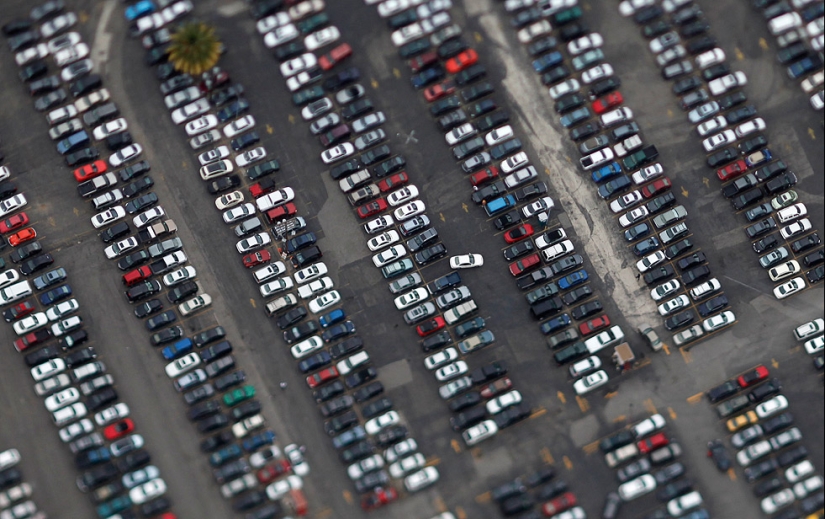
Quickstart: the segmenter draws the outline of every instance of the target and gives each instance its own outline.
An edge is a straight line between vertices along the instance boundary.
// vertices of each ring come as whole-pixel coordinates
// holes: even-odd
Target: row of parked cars
[[[794,416],[788,411],[789,403],[787,397],[780,393],[782,388],[780,381],[770,377],[769,370],[763,365],[759,365],[711,389],[707,394],[708,400],[716,405],[717,414],[724,419],[727,431],[733,435],[728,439],[737,451],[735,458],[738,465],[744,468],[745,479],[753,484],[752,491],[759,500],[763,512],[776,518],[789,519],[801,518],[823,507],[823,477],[814,474],[815,470],[811,462],[806,459],[809,451],[798,443],[803,439],[799,428],[794,426]],[[729,458],[720,452],[725,448],[720,441],[715,449],[717,465],[722,457],[727,460],[728,467],[732,464]],[[813,323],[802,325],[810,327]]]
[[[33,491],[32,485],[24,481],[21,470],[16,467],[20,462],[21,456],[17,449],[11,448],[0,452],[0,519],[21,519],[25,518],[36,519],[46,519],[47,515],[43,511],[38,511],[36,503],[30,499]]]
[[[793,335],[796,340],[802,342],[805,352],[813,357],[813,362],[815,367],[820,370],[825,366],[825,357],[822,350],[825,349],[825,337],[822,333],[825,328],[825,320],[819,318],[812,321],[800,325],[794,329]]]
[[[753,2],[753,7],[759,11],[765,19],[779,49],[777,56],[779,63],[787,67],[786,71],[791,79],[801,80],[800,85],[806,95],[810,96],[810,104],[816,110],[822,110],[825,105],[823,90],[823,81],[825,74],[823,70],[823,46],[825,39],[823,32],[825,25],[823,3],[810,0],[770,1],[758,0]]]
[[[659,519],[671,517],[684,517],[692,519],[706,519],[710,517],[706,509],[702,508],[703,502],[701,494],[695,487],[695,482],[685,476],[686,466],[676,459],[682,454],[682,448],[665,431],[666,421],[662,415],[656,414],[601,440],[598,445],[609,467],[618,469],[616,475],[619,485],[617,491],[608,494],[602,515],[605,519],[618,517],[619,507],[631,506],[627,504],[655,491],[656,500],[665,504],[664,509],[657,509],[645,515],[645,519]]]
[[[77,480],[78,489],[90,493],[100,517],[134,517],[138,510],[145,516],[175,517],[168,511],[172,503],[165,497],[166,485],[155,466],[148,466],[151,460],[141,435],[134,433],[135,425],[127,405],[119,400],[112,375],[108,374],[94,347],[77,348],[89,339],[81,317],[76,314],[80,306],[67,283],[40,294],[39,302],[47,311],[39,312],[31,300],[16,304],[5,312],[5,317],[21,337],[15,344],[16,349],[22,352],[38,343],[59,337],[57,343],[26,354],[25,359],[30,366],[36,393],[44,398],[44,404],[58,427],[61,440],[67,444],[74,455],[77,468],[82,471]],[[68,100],[64,83],[77,100],[50,111],[46,119],[52,126],[52,138],[58,141],[58,152],[71,155],[91,140],[75,116],[108,99],[108,92],[102,90],[85,95],[100,84],[100,80],[86,81],[92,65],[88,63],[78,66],[89,52],[76,32],[66,32],[78,19],[73,13],[65,13],[63,0],[56,0],[32,9],[32,20],[37,12],[42,14],[39,30],[32,26],[25,30],[38,36],[25,50],[38,49],[36,60],[30,65],[17,54],[20,67],[37,66],[38,77],[48,73],[48,57],[52,56],[63,71],[60,76],[48,76],[33,90],[30,74],[20,74],[33,96],[51,90],[35,101],[36,109],[45,111]],[[120,166],[129,160],[127,148],[131,146],[135,156],[140,154],[140,146],[121,142],[109,145],[114,152],[107,162],[97,161],[97,167],[103,170]],[[68,275],[64,268],[56,268],[31,280],[36,290],[42,291],[64,282]],[[25,213],[16,213],[3,222],[5,228],[24,225],[28,219]],[[45,255],[41,269],[53,263],[52,255]],[[80,162],[97,158],[97,153],[89,152]],[[15,294],[17,299],[33,292],[29,289]],[[38,43],[41,37],[50,39],[45,43]],[[19,30],[26,24],[20,21]],[[5,290],[13,291],[14,284]]]
[[[340,41],[341,32],[328,21],[323,2],[307,2],[301,7],[271,14],[257,23],[266,46],[273,48],[294,104],[326,150],[321,157],[325,164],[334,164],[332,174],[361,219],[368,219],[392,206],[397,219],[419,222],[405,236],[423,230],[422,221],[429,223],[416,186],[409,184],[403,157],[388,159],[392,154],[381,126],[386,119],[382,112],[376,112],[359,80],[359,69],[335,67],[352,52],[349,45]],[[327,359],[320,367],[340,358],[336,365],[308,377],[310,387],[321,387],[314,392],[323,416],[332,418],[324,424],[347,467],[347,473],[362,496],[361,507],[368,510],[383,506],[398,498],[398,491],[389,483],[393,479],[402,480],[406,491],[415,492],[436,482],[439,477],[436,467],[429,467],[414,438],[407,437],[407,429],[389,397],[383,395],[383,384],[375,379],[377,374],[366,351],[359,351],[364,343],[355,333],[355,323],[346,320],[343,310],[339,309],[320,317],[320,323],[325,332],[308,340],[316,340],[313,349],[324,350],[315,355]],[[390,279],[412,269],[411,260],[401,260],[407,252],[396,230],[387,230],[368,242],[369,249],[376,253],[371,261]],[[312,292],[323,293],[332,289],[332,281],[327,278],[299,288],[299,297]],[[396,306],[405,310],[421,301],[421,293],[404,293],[396,301]],[[301,320],[306,311],[289,310],[280,319],[288,326],[293,319]],[[313,320],[293,328],[310,334],[320,330]],[[437,235],[436,231],[433,236],[421,239],[415,248],[423,250]],[[379,177],[387,177],[379,184],[375,184],[370,169]],[[301,34],[302,42],[296,36],[286,40],[280,37],[284,34]],[[360,402],[360,416],[365,422],[359,426],[359,415],[353,407]],[[341,338],[345,339],[325,349],[325,343],[331,343]],[[413,285],[398,285],[399,293]],[[318,57],[311,51],[328,52]],[[347,389],[356,389],[352,394],[344,394]],[[377,231],[389,228],[389,222]],[[293,23],[297,29],[287,29]],[[376,446],[385,450],[376,452]]]
[[[813,231],[805,204],[798,201],[798,193],[792,188],[799,180],[787,164],[769,149],[765,121],[758,114],[754,105],[745,105],[748,99],[742,89],[748,83],[744,73],[730,69],[724,52],[708,32],[710,27],[698,6],[687,2],[670,16],[670,24],[661,17],[645,27],[657,27],[647,32],[658,33],[650,42],[650,48],[657,56],[657,61],[671,54],[676,65],[663,65],[663,76],[667,79],[675,79],[672,91],[681,98],[680,104],[701,137],[704,150],[708,153],[707,165],[716,170],[716,177],[723,183],[722,194],[731,201],[736,211],[744,213],[749,225],[744,231],[753,242],[753,250],[760,255],[759,262],[774,282],[783,281],[772,290],[777,299],[783,299],[822,279],[824,269],[812,269],[802,276],[802,265],[813,267],[823,262],[823,254],[819,235]],[[664,73],[670,67],[679,66],[679,73],[674,75]],[[684,59],[689,54],[693,59]]]
[[[496,486],[490,492],[491,500],[497,505],[504,516],[513,516],[519,514],[518,519],[537,519],[541,517],[552,517],[556,519],[584,519],[586,515],[583,508],[578,505],[578,501],[574,493],[570,490],[567,482],[556,477],[556,470],[551,466],[545,466],[533,472]],[[536,510],[536,504],[541,505]]]

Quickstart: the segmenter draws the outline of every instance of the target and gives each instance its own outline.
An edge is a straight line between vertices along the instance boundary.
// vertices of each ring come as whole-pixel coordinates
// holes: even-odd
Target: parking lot
[[[207,1],[196,4],[195,15],[214,24],[228,49],[220,64],[244,88],[264,147],[282,165],[275,182],[295,189],[297,207],[317,238],[349,319],[354,320],[384,387],[430,464],[442,474],[438,484],[371,514],[380,517],[429,517],[447,508],[461,517],[500,517],[487,492],[498,484],[550,463],[568,483],[589,515],[596,516],[616,482],[594,451],[595,442],[617,429],[657,412],[665,416],[713,516],[734,517],[737,509],[758,517],[759,504],[746,485],[718,472],[705,457],[706,442],[723,435],[716,417],[701,400],[701,393],[761,361],[780,377],[818,474],[823,472],[822,377],[790,335],[793,327],[822,315],[822,284],[780,303],[771,293],[773,285],[756,262],[743,217],[732,213],[691,129],[634,24],[610,8],[583,3],[587,25],[604,36],[606,57],[622,80],[621,92],[648,140],[655,145],[680,202],[688,209],[692,241],[708,255],[713,274],[722,282],[738,323],[683,351],[676,348],[637,270],[613,215],[577,166],[579,153],[560,126],[551,102],[500,5],[487,2],[457,3],[450,12],[485,65],[497,104],[511,112],[510,122],[561,211],[547,227],[563,226],[587,260],[590,283],[613,323],[621,325],[638,359],[634,369],[622,374],[607,364],[608,385],[578,399],[565,369],[558,368],[501,254],[506,243],[485,213],[469,200],[473,190],[452,156],[420,93],[410,87],[408,66],[398,57],[373,5],[329,5],[326,12],[355,52],[346,64],[359,67],[368,96],[386,115],[387,144],[406,158],[410,175],[449,254],[480,253],[486,265],[460,272],[497,342],[469,357],[471,369],[502,359],[531,410],[530,417],[469,450],[449,422],[449,409],[437,394],[440,383],[425,369],[418,335],[404,323],[365,243],[369,237],[318,158],[323,149],[310,134],[242,2],[227,4]],[[235,357],[259,392],[263,413],[282,444],[305,443],[312,472],[305,480],[312,517],[363,517],[358,497],[323,428],[322,417],[273,320],[266,317],[256,285],[233,248],[237,238],[227,230],[197,174],[198,165],[182,131],[170,122],[152,69],[144,66],[140,42],[126,37],[121,5],[76,2],[71,8],[81,14],[78,30],[91,45],[107,85],[151,165],[156,191],[183,240],[202,286],[212,296],[215,321],[187,321],[187,332],[194,333],[218,323],[234,338]],[[103,247],[87,223],[93,212],[73,193],[76,184],[45,134],[49,128],[17,81],[13,57],[7,50],[0,66],[4,96],[0,147],[19,187],[30,199],[29,213],[41,241],[71,273],[87,329],[117,380],[117,389],[136,416],[180,517],[226,517],[232,513],[213,481],[195,429],[184,419],[185,407],[160,371],[164,363],[148,344],[146,330],[129,314],[118,272],[96,247]],[[767,123],[771,144],[800,178],[796,188],[814,224],[823,220],[823,163],[821,115],[760,42],[768,33],[758,13],[742,2],[728,7],[738,15],[732,28],[713,32],[733,63],[748,75],[747,94]],[[39,401],[17,352],[7,346],[2,365],[3,406],[17,418],[0,434],[3,444],[20,448],[27,477],[35,488],[38,506],[51,515],[92,515],[91,502],[71,487],[76,473]],[[652,324],[667,346],[654,354],[635,329],[644,322]],[[421,271],[425,283],[450,272],[445,259]],[[715,29],[724,16],[719,6],[700,2]],[[9,16],[27,13],[30,7],[18,2]],[[9,344],[16,336],[5,326],[3,336]],[[377,22],[368,31],[361,20]]]

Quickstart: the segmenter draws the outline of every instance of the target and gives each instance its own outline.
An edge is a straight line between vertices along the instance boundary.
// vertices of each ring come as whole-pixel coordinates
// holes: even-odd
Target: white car
[[[453,146],[463,141],[476,134],[477,132],[476,128],[470,123],[465,123],[451,130],[445,135],[445,139],[448,145]]]
[[[55,337],[59,337],[72,330],[82,325],[82,320],[80,316],[71,316],[56,323],[51,325],[50,330],[51,334]]]
[[[211,108],[208,100],[202,98],[175,110],[171,114],[171,118],[175,124],[181,124],[191,119],[207,112]]]
[[[231,138],[255,126],[255,118],[251,115],[246,115],[227,124],[223,128],[223,133],[226,138]]]
[[[715,133],[724,129],[728,124],[726,118],[722,116],[716,116],[702,123],[697,127],[697,131],[700,136],[706,136]]]
[[[0,273],[0,288],[10,285],[14,283],[20,279],[20,276],[15,269],[10,269]]]
[[[387,201],[391,207],[395,207],[414,199],[419,195],[419,191],[416,185],[408,185],[390,193],[387,197]]]
[[[518,31],[517,35],[518,39],[521,43],[529,43],[539,37],[552,32],[552,27],[549,21],[545,20],[540,20]]]
[[[747,84],[747,77],[744,72],[736,71],[736,72],[720,77],[709,82],[708,87],[712,95],[719,96],[732,89],[743,86]]]
[[[81,394],[75,388],[70,387],[46,398],[44,402],[48,411],[53,412],[58,410],[79,400]]]
[[[313,336],[298,343],[291,347],[290,351],[295,359],[300,359],[322,348],[323,348],[323,340],[318,336]]]
[[[663,251],[659,250],[647,256],[641,260],[637,262],[636,266],[640,273],[646,272],[655,266],[665,261],[666,259],[665,253]]]
[[[263,247],[271,243],[271,239],[268,233],[257,233],[247,238],[240,240],[236,243],[236,248],[239,254],[243,254]]]
[[[288,277],[284,277],[264,283],[259,288],[262,296],[266,298],[283,291],[288,290],[294,286],[292,279]]]
[[[400,240],[400,236],[398,232],[394,230],[389,230],[368,240],[367,245],[370,251],[374,252],[386,247]]]
[[[762,500],[760,505],[763,512],[770,515],[791,504],[795,499],[794,493],[791,489],[785,488],[763,499]]]
[[[337,304],[341,299],[340,293],[336,290],[328,292],[309,302],[308,307],[315,315]]]
[[[695,61],[697,68],[701,70],[705,69],[713,65],[724,62],[726,58],[725,53],[722,49],[717,47],[696,56]]]
[[[291,444],[284,447],[284,453],[290,463],[293,472],[300,477],[305,477],[310,472],[310,468],[308,464],[304,459],[302,447],[295,444]]]
[[[253,272],[253,276],[257,283],[262,283],[282,274],[285,273],[286,269],[284,263],[280,261],[277,261],[269,264]]]
[[[308,35],[304,40],[304,44],[307,50],[312,51],[316,50],[338,40],[340,37],[340,32],[336,26],[329,26]]]
[[[331,278],[327,276],[317,279],[316,279],[299,287],[298,292],[299,296],[303,299],[308,299],[314,297],[333,288],[334,284]],[[290,278],[285,278],[290,280],[289,288],[293,287],[292,286]]]
[[[384,467],[384,460],[378,453],[351,464],[347,469],[347,473],[351,480],[355,481],[369,473],[379,470]]]
[[[259,34],[263,35],[271,31],[276,28],[291,23],[288,13],[281,11],[260,20],[256,24],[256,29]]]
[[[0,217],[5,216],[21,208],[27,204],[27,198],[22,194],[17,194],[9,198],[0,201]]]
[[[395,31],[391,34],[391,40],[396,47],[399,47],[407,43],[424,36],[424,31],[420,23],[416,22],[401,28]]]
[[[172,287],[184,281],[196,278],[196,271],[194,267],[190,266],[187,266],[174,271],[163,276],[163,282],[165,286]]]
[[[79,304],[75,298],[67,300],[61,302],[56,305],[50,307],[46,312],[47,319],[51,322],[57,321],[67,315],[71,314],[79,309]]]
[[[699,507],[703,502],[701,494],[697,491],[693,491],[673,499],[667,503],[667,509],[672,517],[679,517],[691,509]]]
[[[511,172],[528,164],[529,160],[526,152],[521,151],[501,162],[500,165],[502,172],[506,174]]]
[[[84,43],[79,43],[71,47],[60,50],[53,56],[58,67],[63,67],[86,57],[89,55],[89,47]]]
[[[806,219],[799,220],[781,228],[780,232],[783,238],[788,239],[792,237],[803,233],[811,229],[812,225],[809,219],[805,218]]]
[[[645,437],[655,431],[663,428],[666,423],[661,414],[655,414],[633,426],[632,429],[637,439]]]
[[[118,403],[95,414],[94,419],[98,426],[102,427],[115,421],[129,416],[130,412],[129,407],[124,403]]]
[[[293,189],[289,187],[284,188],[276,191],[256,199],[256,205],[259,211],[264,212],[276,207],[280,206],[294,199],[295,193]]]
[[[148,210],[133,218],[133,225],[138,228],[141,228],[148,224],[165,216],[165,212],[161,206],[157,206]]]
[[[166,485],[163,479],[160,478],[156,478],[131,489],[128,493],[133,505],[139,505],[150,500],[162,495],[166,492]]]
[[[574,251],[574,246],[571,240],[566,240],[541,250],[543,258],[546,262],[553,261],[558,258],[559,258]]]
[[[64,82],[68,83],[90,72],[94,68],[94,64],[91,59],[87,58],[75,62],[62,69],[60,76]]]
[[[666,316],[671,315],[677,311],[690,305],[690,301],[687,295],[682,294],[658,306],[658,310],[661,316]]]
[[[517,390],[513,390],[487,402],[486,407],[489,414],[493,415],[498,413],[510,406],[518,404],[522,401],[522,394]]]
[[[621,16],[628,17],[633,15],[639,10],[645,7],[650,6],[655,4],[655,0],[623,0],[619,5],[619,12]]]
[[[328,273],[328,269],[324,262],[320,262],[304,268],[295,273],[294,276],[296,283],[302,284],[316,279]],[[284,265],[278,262],[281,266]]]
[[[633,173],[632,178],[635,184],[639,185],[647,183],[651,179],[661,176],[663,173],[663,166],[659,163],[655,163]]]
[[[400,417],[396,411],[389,411],[379,416],[371,419],[366,422],[364,426],[366,432],[370,435],[375,435],[385,428],[400,423]]]
[[[249,462],[252,467],[257,468],[262,467],[271,461],[281,458],[281,452],[278,446],[274,445],[270,445],[256,452],[249,457]]]
[[[569,371],[572,377],[576,378],[600,368],[602,365],[600,358],[594,355],[577,362],[570,366]]]
[[[418,287],[394,299],[394,304],[398,310],[404,310],[428,298],[429,292],[424,288]]]
[[[609,206],[613,213],[619,213],[637,205],[643,200],[643,196],[639,190],[636,190],[619,197],[611,202]]]
[[[468,447],[473,446],[495,435],[498,431],[498,427],[494,420],[486,420],[466,430],[462,433],[462,437]]]
[[[392,463],[416,451],[418,447],[417,442],[412,438],[408,438],[401,441],[390,447],[384,451],[384,457],[388,463]]]
[[[619,222],[622,228],[628,227],[646,218],[649,214],[647,209],[644,205],[639,207],[635,208],[623,215],[619,217]]]
[[[51,111],[46,116],[47,122],[52,126],[61,123],[70,119],[78,114],[76,107],[73,105],[67,105]]]
[[[773,415],[787,408],[788,406],[788,401],[786,397],[782,395],[778,395],[756,406],[755,411],[757,415],[760,419],[763,419]]]
[[[284,78],[288,78],[317,64],[317,59],[315,55],[311,53],[305,53],[300,56],[287,61],[280,65],[280,72]]]
[[[83,435],[90,433],[94,430],[94,426],[90,419],[83,419],[59,430],[59,437],[65,444]]]
[[[379,4],[377,9],[380,17],[387,18],[407,9],[411,6],[410,0],[386,0]]]
[[[482,255],[478,254],[466,254],[453,256],[449,259],[450,268],[455,269],[462,269],[473,268],[483,266],[484,262]]]
[[[107,259],[114,259],[123,254],[138,247],[138,240],[134,237],[130,237],[117,242],[105,248],[104,252]]]
[[[201,358],[197,353],[192,352],[168,364],[165,368],[165,372],[169,378],[175,378],[189,371],[197,366],[201,363]]]
[[[295,475],[291,475],[276,481],[268,486],[266,488],[267,497],[271,500],[276,501],[282,497],[291,490],[297,490],[303,488],[303,482],[300,476]]]
[[[263,42],[266,47],[271,49],[289,42],[297,38],[300,34],[300,33],[295,25],[290,23],[276,28],[266,34],[265,34]]]
[[[74,25],[78,20],[77,15],[73,12],[67,12],[52,19],[44,23],[40,28],[40,33],[43,38],[50,38]]]
[[[552,99],[556,100],[561,97],[569,93],[575,92],[580,89],[580,83],[575,79],[568,79],[564,81],[555,85],[549,89],[549,93]]]
[[[582,73],[582,81],[586,84],[590,84],[600,79],[613,75],[613,69],[611,65],[605,63],[591,68]]]
[[[301,111],[302,120],[308,121],[312,120],[330,111],[333,107],[333,102],[327,97],[325,97],[304,107]],[[300,75],[305,73],[301,73]]]
[[[299,20],[313,13],[320,12],[325,8],[325,4],[323,0],[305,0],[289,8],[287,12],[291,20]]]
[[[125,217],[126,213],[125,209],[121,206],[116,206],[97,214],[91,218],[92,225],[98,229]]]
[[[650,295],[654,301],[659,301],[668,296],[674,293],[680,289],[681,285],[679,281],[675,280],[669,280],[652,289]]]
[[[103,140],[112,135],[126,131],[128,128],[128,122],[123,118],[118,118],[98,126],[92,132],[95,140],[99,141]]]
[[[15,56],[15,61],[20,68],[33,61],[45,58],[50,53],[46,44],[42,44],[42,43],[19,52]]]
[[[348,142],[344,142],[334,147],[328,149],[322,152],[321,157],[322,161],[326,164],[330,164],[336,162],[354,154],[355,150],[354,145]]]
[[[30,372],[35,382],[38,382],[66,370],[66,365],[64,359],[56,358],[43,363],[30,369]]]
[[[608,376],[605,370],[600,370],[581,379],[577,380],[574,384],[574,389],[577,395],[581,395],[591,391],[607,383],[608,381]]]
[[[491,131],[485,136],[485,140],[487,145],[491,147],[504,141],[508,139],[513,136],[513,128],[509,125],[506,125],[496,128]]]
[[[810,460],[804,460],[786,469],[784,475],[789,483],[794,484],[802,480],[806,476],[813,473],[816,470]]]
[[[774,288],[773,291],[774,296],[778,299],[783,299],[806,288],[806,284],[803,278],[799,276],[788,281]]]
[[[231,208],[243,203],[245,196],[242,191],[235,191],[222,195],[215,200],[215,205],[218,210],[223,210]]]
[[[228,146],[220,146],[214,149],[201,153],[198,157],[199,163],[204,166],[229,157],[230,153]]]
[[[217,117],[211,114],[207,114],[188,122],[185,126],[185,131],[188,136],[194,136],[205,132],[217,127],[218,123]]]
[[[134,159],[140,155],[143,150],[141,144],[133,143],[119,150],[110,156],[108,160],[110,165],[114,168],[116,168]]]
[[[391,247],[377,254],[372,257],[373,264],[378,268],[382,267],[402,257],[407,253],[406,249],[403,245],[399,244]]]
[[[426,460],[423,454],[419,453],[416,453],[392,464],[389,468],[390,475],[394,478],[400,478],[413,471],[423,468],[426,464]]]
[[[567,44],[567,50],[572,55],[578,55],[588,50],[598,48],[602,46],[604,41],[602,37],[599,33],[594,32],[590,34],[580,37],[571,41]]]
[[[393,213],[394,216],[397,221],[403,221],[423,213],[426,209],[425,204],[419,200],[415,200],[407,204],[396,209]]]
[[[657,483],[655,478],[649,474],[645,474],[618,486],[618,493],[621,499],[626,502],[630,501],[649,493],[656,489]]]
[[[13,323],[13,328],[17,335],[21,336],[45,326],[48,324],[48,320],[44,312],[38,312],[27,316]]]
[[[232,208],[223,213],[223,220],[226,224],[230,224],[254,214],[256,208],[250,203],[246,203]]]
[[[436,353],[425,358],[424,361],[425,367],[429,370],[436,369],[457,359],[459,354],[455,348],[450,347]]]
[[[388,215],[384,215],[376,218],[364,224],[364,230],[369,234],[373,234],[384,230],[389,228],[395,224],[394,220],[392,216]]]
[[[469,368],[466,362],[459,360],[437,370],[435,374],[437,380],[442,381],[447,381],[457,377],[467,372]]]
[[[542,212],[548,212],[555,207],[554,200],[550,197],[543,197],[522,208],[522,213],[525,219]]]
[[[794,329],[793,334],[797,341],[802,341],[821,332],[825,327],[825,320],[819,318],[803,324]]]
[[[734,142],[737,138],[733,130],[727,129],[713,135],[703,140],[702,144],[706,152],[710,153],[719,149],[730,143]]]
[[[348,374],[356,368],[368,363],[370,361],[370,357],[366,351],[362,351],[350,356],[336,364],[336,368],[341,376]]]
[[[702,324],[703,327],[706,332],[712,332],[734,322],[735,320],[735,316],[733,312],[729,311],[725,311],[715,316],[705,319]]]

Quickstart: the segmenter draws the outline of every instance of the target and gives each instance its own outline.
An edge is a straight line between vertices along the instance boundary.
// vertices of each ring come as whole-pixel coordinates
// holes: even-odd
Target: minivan
[[[24,280],[4,288],[0,292],[0,305],[6,305],[32,294],[32,290],[28,281]]]
[[[288,294],[271,301],[266,304],[265,310],[268,316],[271,317],[288,308],[297,304],[297,298],[292,294]]]
[[[68,154],[88,145],[90,141],[88,133],[84,130],[81,130],[58,142],[57,147],[57,151],[62,155]]]
[[[495,199],[484,205],[485,210],[488,216],[493,216],[513,207],[517,204],[514,195],[507,195]]]

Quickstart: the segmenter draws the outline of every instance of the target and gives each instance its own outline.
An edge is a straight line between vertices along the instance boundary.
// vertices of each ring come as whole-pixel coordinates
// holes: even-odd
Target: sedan
[[[121,149],[109,157],[109,164],[114,168],[118,167],[135,158],[143,152],[141,144],[133,143]]]
[[[484,262],[483,257],[479,254],[466,254],[451,257],[449,261],[451,269],[462,269],[478,267],[482,266]]]
[[[241,240],[236,243],[236,248],[239,254],[244,254],[265,246],[272,242],[268,233],[258,233],[248,238]]]
[[[456,361],[437,370],[435,374],[437,380],[442,382],[454,379],[455,378],[468,372],[468,365],[463,361]]]

